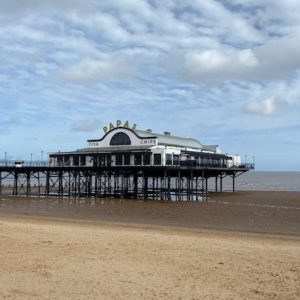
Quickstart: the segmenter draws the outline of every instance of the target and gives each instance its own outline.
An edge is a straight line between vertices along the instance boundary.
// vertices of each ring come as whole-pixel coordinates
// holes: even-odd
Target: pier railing
[[[186,168],[190,167],[207,168],[235,168],[254,169],[255,167],[254,163],[241,163],[237,165],[228,166],[226,163],[214,162],[199,162],[195,160],[189,160],[171,161],[167,160],[166,163],[167,166],[186,167]],[[50,164],[49,166],[49,161],[37,161],[39,160],[31,161],[24,161],[4,160],[0,160],[0,166],[5,167],[48,167],[46,166],[55,167],[72,167],[72,168],[76,167],[61,163],[55,164]],[[160,166],[144,165],[144,167],[158,167]],[[79,167],[84,167],[84,165],[80,165]],[[114,166],[117,167],[123,167],[121,166]]]
[[[43,161],[39,160],[24,160],[26,161],[18,160],[0,160],[0,166],[5,167],[44,167],[49,166],[49,162],[44,160]]]

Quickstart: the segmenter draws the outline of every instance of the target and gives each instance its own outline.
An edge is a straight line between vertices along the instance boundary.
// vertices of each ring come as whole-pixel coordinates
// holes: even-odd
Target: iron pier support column
[[[40,175],[40,171],[37,172],[38,180],[38,195],[41,196],[41,190]]]
[[[177,190],[178,196],[178,200],[180,201],[182,200],[181,193],[181,183],[182,185],[181,178],[181,173],[179,169],[178,174],[178,192]]]
[[[134,173],[133,180],[133,185],[134,195],[134,199],[137,199],[138,193],[138,174],[136,173]]]
[[[50,184],[50,175],[48,170],[46,173],[46,188],[45,193],[47,197],[49,196]]]
[[[233,183],[232,188],[233,192],[235,192],[235,173],[234,171],[232,178],[232,185]]]
[[[204,179],[205,181],[204,176],[204,170],[202,170],[201,179],[201,200],[203,200],[205,194],[204,183]]]
[[[30,172],[31,171],[27,172],[26,177],[26,195],[28,198],[31,194],[31,187],[30,176]]]
[[[143,171],[144,183],[144,199],[148,199],[148,177],[146,176],[145,175]]]
[[[62,171],[59,171],[59,192],[58,190],[59,197],[63,197],[63,176]]]
[[[220,192],[224,191],[223,190],[223,176],[221,173],[220,178]]]
[[[189,194],[189,200],[192,201],[194,200],[194,175],[192,169],[190,172],[190,179]]]
[[[98,188],[98,172],[95,172],[94,177],[94,197],[97,198]]]
[[[78,196],[80,199],[81,195],[81,178],[80,169],[77,173],[78,180],[77,181],[77,186]]]
[[[14,182],[13,195],[18,195],[18,174],[19,173],[15,172],[14,177]]]
[[[163,200],[167,200],[167,172],[168,171],[164,170],[164,185],[163,196]]]
[[[207,200],[208,196],[208,179],[209,178],[205,177],[205,197]]]

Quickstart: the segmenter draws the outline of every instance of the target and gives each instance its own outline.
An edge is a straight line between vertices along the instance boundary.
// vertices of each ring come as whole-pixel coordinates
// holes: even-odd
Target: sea
[[[300,172],[273,172],[253,171],[249,171],[242,174],[236,178],[235,183],[235,191],[243,191],[247,190],[254,191],[300,191]],[[229,175],[223,179],[223,191],[232,191],[232,179]],[[215,190],[215,179],[211,178],[208,182],[208,188],[211,192]],[[13,186],[13,178],[10,177],[2,181],[2,184]],[[45,180],[41,179],[41,183],[45,186]],[[33,178],[32,185],[37,184]],[[219,188],[220,181],[218,184],[218,190]]]
[[[300,191],[300,172],[272,172],[254,171],[250,171],[240,175],[240,176],[236,178],[236,191],[240,190],[265,191]],[[232,190],[232,180],[229,176],[223,179],[223,190]],[[210,188],[214,184],[210,181]]]

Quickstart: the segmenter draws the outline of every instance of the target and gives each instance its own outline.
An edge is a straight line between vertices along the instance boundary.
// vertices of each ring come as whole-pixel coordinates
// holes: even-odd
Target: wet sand
[[[171,203],[147,201],[142,202],[109,200],[89,201],[80,201],[56,199],[19,199],[0,200],[0,299],[187,299],[300,299],[300,216],[300,193],[244,192],[235,194],[211,195],[209,202],[197,203]]]
[[[72,199],[21,198],[7,197],[0,201],[0,213],[32,215],[73,219],[78,219],[143,225],[168,226],[182,228],[211,229],[280,234],[300,236],[300,192],[250,192],[224,193],[210,194],[209,200],[202,202],[170,202],[147,200],[149,201],[138,201],[128,200],[122,201],[115,199],[82,199],[78,200]]]

